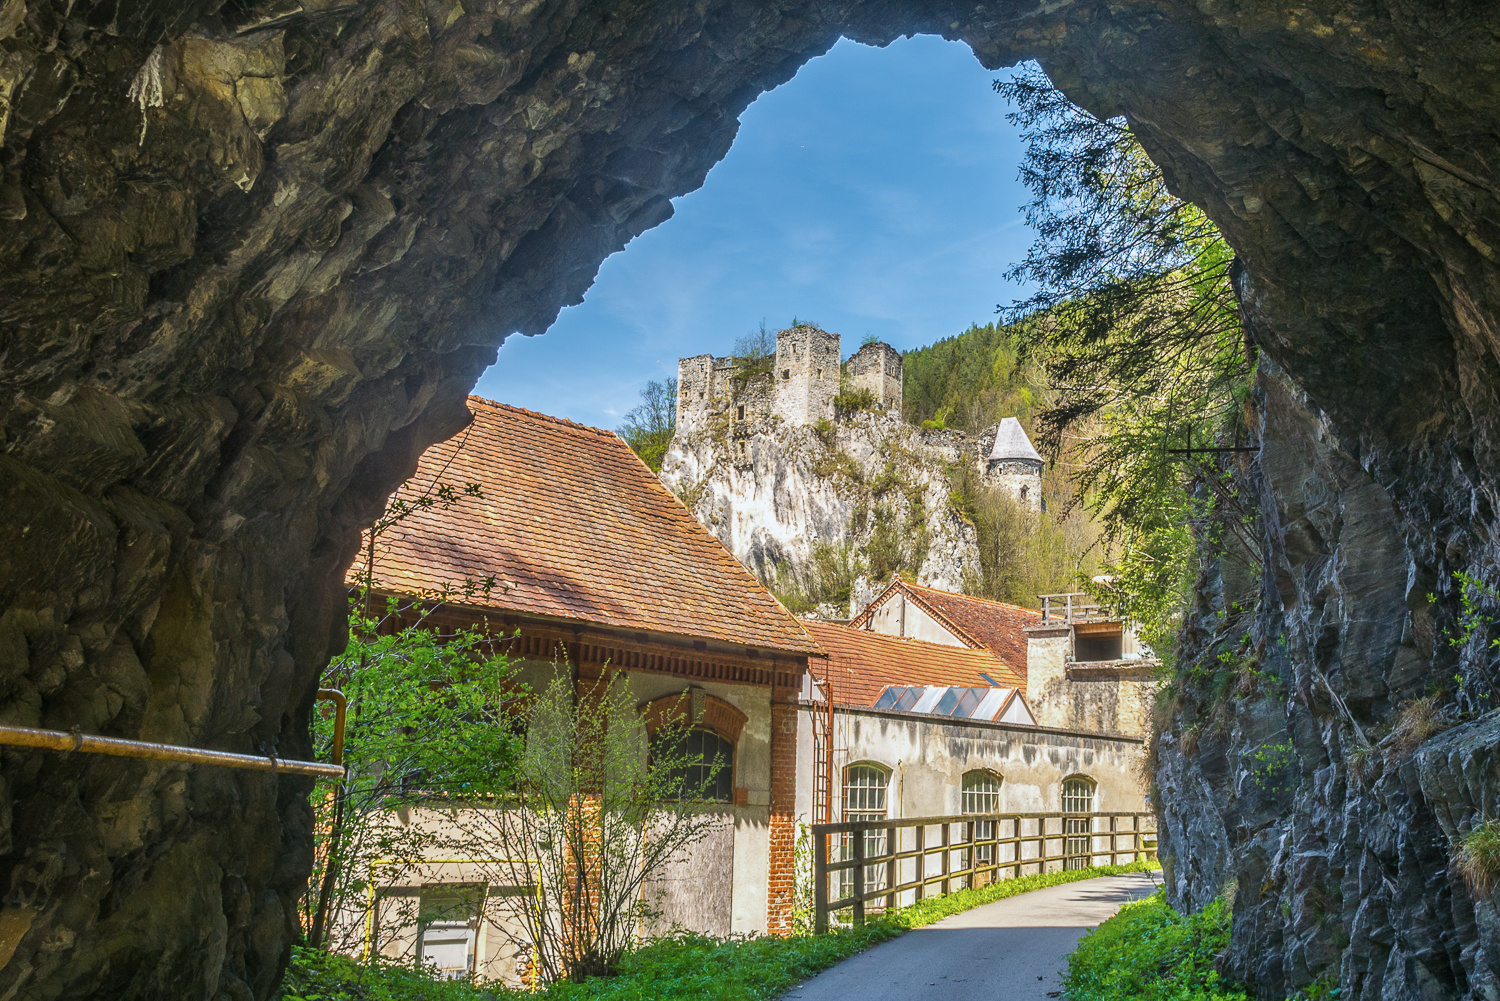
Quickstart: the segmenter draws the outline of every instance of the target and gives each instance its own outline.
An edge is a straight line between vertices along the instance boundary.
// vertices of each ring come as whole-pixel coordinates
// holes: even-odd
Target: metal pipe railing
[[[330,764],[209,750],[169,744],[84,734],[76,731],[60,731],[16,726],[0,725],[0,745],[37,748],[69,753],[88,753],[195,764],[206,764],[266,772],[343,778],[342,760],[347,699],[337,689],[319,689],[316,698],[334,702],[336,715],[333,754],[334,762]]]

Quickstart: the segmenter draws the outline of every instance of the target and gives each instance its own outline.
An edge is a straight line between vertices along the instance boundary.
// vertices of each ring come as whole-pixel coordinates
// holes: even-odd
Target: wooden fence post
[[[865,879],[864,881],[865,838],[866,831],[854,831],[853,835],[854,859],[855,865],[853,869],[854,881],[853,923],[855,927],[863,926],[865,917],[864,908]]]
[[[916,865],[916,874],[915,901],[921,901],[925,896],[926,861],[925,848],[925,837],[926,825],[918,824],[915,828],[914,849],[918,853],[915,859]]]
[[[813,836],[814,924],[815,933],[824,935],[828,930],[828,881],[829,881],[827,852],[828,836],[826,832],[815,832]]]

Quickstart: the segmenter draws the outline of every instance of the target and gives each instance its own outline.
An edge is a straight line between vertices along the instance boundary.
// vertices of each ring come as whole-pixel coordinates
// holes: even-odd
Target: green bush
[[[1248,1001],[1247,995],[1221,979],[1214,968],[1217,957],[1228,947],[1230,910],[1222,898],[1191,917],[1179,916],[1167,903],[1162,889],[1151,897],[1122,907],[1119,913],[1084,938],[1069,958],[1069,968],[1064,981],[1064,995],[1071,1001]]]
[[[835,395],[833,402],[836,413],[847,416],[866,410],[871,410],[876,407],[877,401],[874,392],[867,387],[852,388],[848,387],[842,387],[839,393]]]
[[[522,997],[509,991],[478,987],[466,980],[439,980],[424,971],[380,960],[366,965],[344,956],[310,948],[294,947],[291,961],[283,985],[282,1001],[492,1001],[499,998]]]

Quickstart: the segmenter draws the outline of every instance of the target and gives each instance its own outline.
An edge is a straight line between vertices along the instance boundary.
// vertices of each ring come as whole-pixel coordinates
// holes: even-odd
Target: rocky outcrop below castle
[[[979,568],[973,530],[949,505],[949,464],[973,459],[964,437],[951,432],[918,430],[891,413],[865,410],[846,419],[805,426],[770,418],[736,441],[710,430],[677,436],[664,459],[661,478],[738,559],[769,584],[806,577],[820,546],[823,560],[851,570],[849,597],[820,603],[819,614],[843,618],[857,610],[896,573],[907,573],[919,583],[956,591]]]

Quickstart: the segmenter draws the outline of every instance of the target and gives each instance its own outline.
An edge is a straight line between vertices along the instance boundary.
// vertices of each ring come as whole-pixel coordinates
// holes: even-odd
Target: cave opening
[[[845,357],[871,336],[906,351],[996,320],[996,307],[1026,296],[1031,286],[1007,276],[1034,236],[1020,211],[1031,195],[1020,181],[1021,131],[1005,117],[1015,109],[990,86],[1012,70],[987,71],[965,44],[920,34],[877,47],[841,39],[826,53],[806,62],[791,80],[759,96],[742,114],[735,140],[698,189],[673,199],[673,216],[604,260],[582,303],[564,308],[543,337],[510,337],[476,386],[476,394],[602,427],[613,427],[647,380],[676,378],[678,357],[729,353],[737,337],[763,323],[776,330],[801,317],[843,335]]]
[[[540,333],[589,287],[602,260],[661,221],[728,151],[744,108],[844,37],[877,45],[917,31],[965,43],[992,70],[1035,58],[1070,99],[1100,115],[1128,114],[1176,191],[1203,207],[1240,256],[1239,301],[1263,361],[1254,401],[1263,422],[1264,587],[1247,631],[1280,686],[1223,733],[1170,729],[1154,754],[1172,899],[1196,907],[1237,879],[1236,927],[1223,963],[1267,1000],[1338,980],[1345,998],[1491,997],[1500,983],[1487,909],[1448,868],[1449,853],[1494,807],[1494,720],[1477,710],[1498,681],[1487,635],[1462,630],[1466,578],[1495,584],[1500,455],[1500,153],[1496,15],[1482,5],[1315,0],[1301,5],[1120,0],[1052,4],[805,0],[772,6],[721,1],[623,6],[611,0],[492,5],[445,0],[283,4],[14,0],[0,5],[0,497],[0,678],[8,722],[301,758],[319,672],[345,635],[343,575],[364,528],[426,447],[465,425],[464,398],[510,332]],[[138,763],[6,755],[0,763],[0,993],[33,998],[271,998],[297,932],[294,904],[311,865],[306,787],[286,777],[172,771]],[[1438,731],[1401,729],[1413,701],[1443,691]],[[1269,747],[1289,781],[1255,781],[1254,754]]]

